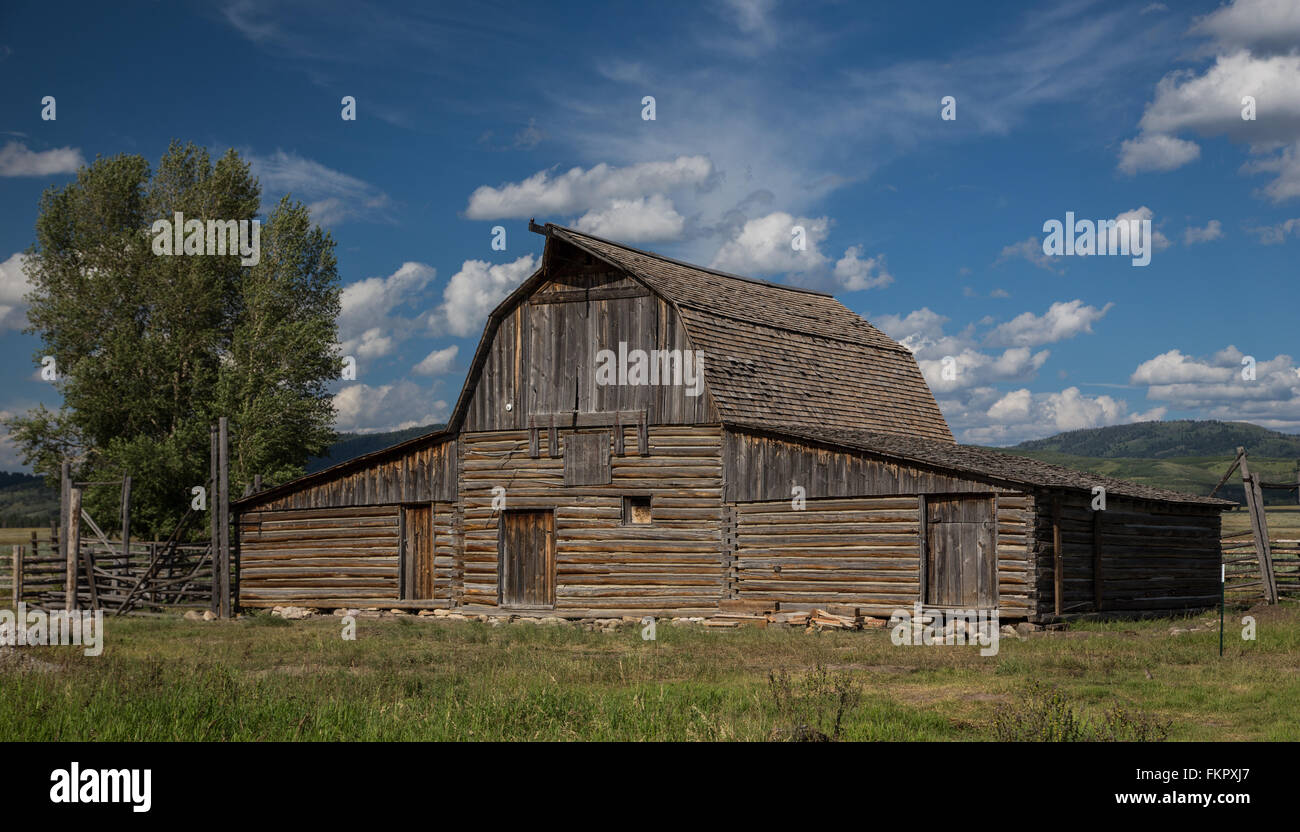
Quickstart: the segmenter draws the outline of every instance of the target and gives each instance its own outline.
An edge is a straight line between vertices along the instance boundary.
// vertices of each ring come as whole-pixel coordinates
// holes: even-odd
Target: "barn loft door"
[[[992,608],[997,605],[996,561],[994,503],[992,498],[981,496],[931,496],[926,498],[927,524],[926,603],[937,606]]]
[[[508,607],[553,607],[555,602],[554,514],[550,511],[507,511],[502,514],[500,542],[501,574],[501,603]]]
[[[434,542],[432,506],[404,507],[403,525],[404,535],[403,560],[405,599],[410,600],[432,599],[434,591]]]

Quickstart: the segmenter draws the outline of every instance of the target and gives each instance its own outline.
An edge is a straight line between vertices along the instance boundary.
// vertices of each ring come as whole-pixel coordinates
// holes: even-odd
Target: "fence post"
[[[82,489],[69,486],[68,513],[67,527],[63,536],[66,551],[65,564],[65,609],[70,611],[77,608],[78,561],[80,552],[80,524],[82,497]]]
[[[13,552],[12,599],[13,611],[17,614],[18,607],[23,597],[24,546],[20,545],[13,545]],[[21,626],[26,626],[24,622]]]
[[[220,562],[221,567],[220,586],[220,618],[227,618],[231,617],[231,573],[229,529],[230,525],[229,510],[229,464],[228,451],[229,441],[227,417],[223,416],[219,418],[219,472],[220,551],[221,555]]]
[[[208,482],[207,503],[210,519],[210,541],[212,572],[210,610],[215,616],[220,613],[220,584],[219,561],[219,520],[216,502],[218,483],[218,430],[216,425],[210,425],[210,477]]]
[[[69,507],[71,483],[71,464],[65,460],[61,465],[60,478],[60,497],[59,530],[57,537],[57,555],[67,563],[68,559],[68,541]],[[65,573],[65,588],[67,578]]]

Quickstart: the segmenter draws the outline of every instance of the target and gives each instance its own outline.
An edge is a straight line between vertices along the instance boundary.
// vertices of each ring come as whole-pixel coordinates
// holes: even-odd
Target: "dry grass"
[[[1239,639],[1241,612],[1230,612],[1226,654],[1218,657],[1217,614],[1176,620],[1080,624],[1065,637],[1040,634],[1023,641],[1003,639],[998,656],[983,658],[975,647],[895,647],[885,631],[808,633],[774,628],[713,631],[661,626],[657,642],[643,642],[636,627],[609,634],[566,627],[439,622],[431,619],[359,619],[357,641],[342,640],[340,620],[330,617],[290,623],[261,614],[230,622],[198,623],[174,617],[107,621],[104,655],[86,658],[75,648],[25,648],[20,660],[0,661],[0,740],[522,740],[760,740],[782,735],[791,710],[789,695],[775,697],[771,677],[787,673],[801,710],[837,714],[844,740],[994,739],[996,709],[1022,701],[1033,680],[1054,687],[1079,717],[1098,721],[1116,707],[1168,723],[1170,740],[1300,740],[1294,707],[1300,694],[1300,606],[1252,610],[1258,621],[1258,641]],[[838,714],[845,684],[863,693],[847,714]],[[1172,627],[1194,629],[1173,636]]]

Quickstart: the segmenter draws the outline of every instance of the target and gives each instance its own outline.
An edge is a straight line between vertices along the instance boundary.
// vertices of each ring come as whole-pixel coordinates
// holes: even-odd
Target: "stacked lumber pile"
[[[719,602],[719,612],[703,622],[704,626],[712,628],[733,628],[741,626],[765,627],[769,625],[802,628],[818,631],[827,630],[853,630],[886,627],[887,621],[864,614],[857,607],[830,605],[809,610],[781,610],[779,602],[729,599]]]

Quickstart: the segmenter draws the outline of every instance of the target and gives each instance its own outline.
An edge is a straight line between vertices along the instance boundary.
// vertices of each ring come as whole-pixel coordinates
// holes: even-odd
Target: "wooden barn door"
[[[501,603],[508,607],[552,607],[555,603],[554,513],[550,511],[508,511],[503,513],[500,536],[501,580]]]
[[[926,604],[945,607],[992,608],[997,606],[997,586],[994,507],[994,499],[983,496],[931,496],[926,498]]]
[[[405,507],[403,522],[405,541],[403,557],[405,596],[406,600],[421,600],[433,598],[434,589],[434,542],[432,506]]]

